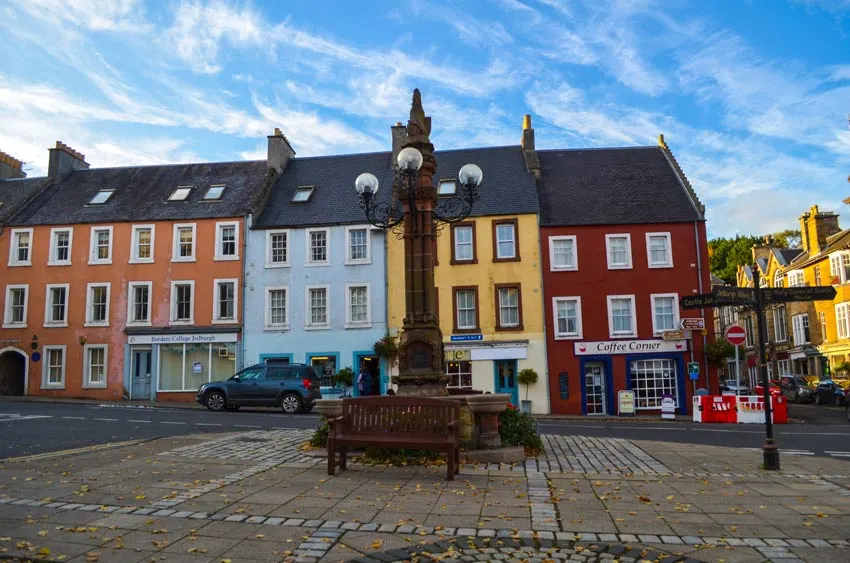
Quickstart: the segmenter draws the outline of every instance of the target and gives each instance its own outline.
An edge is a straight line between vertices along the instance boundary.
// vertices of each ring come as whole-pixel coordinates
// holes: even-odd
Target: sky
[[[0,44],[4,53],[0,74],[0,150],[25,161],[30,177],[46,173],[47,149],[59,139],[84,154],[92,167],[265,158],[266,136],[280,126],[300,156],[390,150],[390,125],[407,120],[412,89],[419,87],[433,124],[432,140],[438,149],[519,144],[523,114],[532,114],[538,149],[655,145],[661,132],[706,207],[709,236],[773,232],[798,226],[797,218],[814,203],[843,215],[850,188],[850,0],[560,0],[386,1],[94,0],[0,0]]]

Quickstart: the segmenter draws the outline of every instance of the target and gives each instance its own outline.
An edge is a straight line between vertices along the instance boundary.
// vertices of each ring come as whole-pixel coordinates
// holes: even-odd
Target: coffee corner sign
[[[619,340],[615,341],[605,341],[575,342],[574,349],[576,355],[610,355],[640,353],[683,352],[687,351],[687,343],[683,340]]]

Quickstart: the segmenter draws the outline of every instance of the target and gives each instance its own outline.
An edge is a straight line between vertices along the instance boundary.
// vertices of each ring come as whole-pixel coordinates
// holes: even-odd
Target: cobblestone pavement
[[[313,435],[313,430],[284,429],[280,430],[261,430],[229,435],[223,437],[161,453],[160,455],[175,456],[190,458],[203,458],[224,460],[273,461],[277,464],[286,463],[296,463],[313,465],[319,462],[315,457],[305,455],[301,448],[302,444]]]

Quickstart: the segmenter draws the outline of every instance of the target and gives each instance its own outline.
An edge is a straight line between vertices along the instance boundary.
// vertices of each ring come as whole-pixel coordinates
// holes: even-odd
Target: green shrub
[[[346,387],[352,387],[354,380],[354,372],[351,367],[344,367],[336,372],[334,376],[334,383],[342,385]]]
[[[315,431],[313,436],[310,440],[310,445],[314,447],[326,447],[328,439],[330,429],[329,424],[325,418],[319,427]]]
[[[523,446],[528,454],[533,455],[537,455],[543,451],[543,444],[537,432],[534,420],[528,415],[521,413],[514,408],[510,407],[499,415],[499,419],[500,425],[499,429],[502,445],[506,447]]]
[[[369,447],[359,461],[369,464],[384,464],[396,466],[421,465],[427,465],[443,461],[440,453],[426,450],[417,450],[394,448]]]

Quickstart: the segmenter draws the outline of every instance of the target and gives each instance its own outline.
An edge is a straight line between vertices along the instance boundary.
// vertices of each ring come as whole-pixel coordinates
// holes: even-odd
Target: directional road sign
[[[796,302],[824,300],[830,301],[835,299],[837,293],[834,287],[830,286],[812,286],[810,287],[764,288],[764,300],[766,304],[773,303]]]
[[[703,330],[705,327],[705,320],[702,318],[683,318],[680,323],[680,327],[685,330]]]

